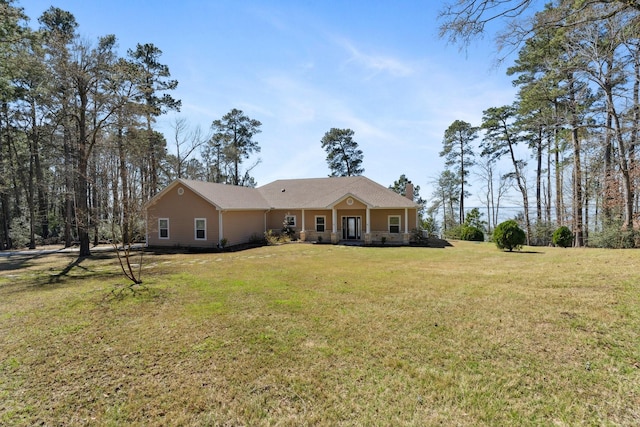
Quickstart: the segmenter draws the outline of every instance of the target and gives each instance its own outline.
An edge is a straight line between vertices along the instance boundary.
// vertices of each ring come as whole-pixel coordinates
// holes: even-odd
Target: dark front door
[[[360,217],[343,217],[343,239],[352,240],[356,240],[360,238]]]

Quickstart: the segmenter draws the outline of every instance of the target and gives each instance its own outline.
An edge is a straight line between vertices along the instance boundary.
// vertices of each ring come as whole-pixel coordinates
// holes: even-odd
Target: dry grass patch
[[[259,248],[237,253],[145,256],[142,290],[117,297],[111,291],[121,282],[113,256],[78,261],[61,255],[0,261],[0,423],[8,425],[169,425],[555,425],[637,425],[640,421],[640,319],[639,252],[542,248],[539,253],[504,253],[487,244],[459,243],[448,249],[402,248],[369,248],[298,244]]]

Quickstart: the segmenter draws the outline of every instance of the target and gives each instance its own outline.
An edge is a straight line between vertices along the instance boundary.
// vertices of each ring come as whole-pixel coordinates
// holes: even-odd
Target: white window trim
[[[297,224],[297,220],[296,215],[292,215],[288,214],[286,215],[285,216],[285,220],[287,224],[288,227],[293,227],[295,228]],[[288,220],[290,218],[294,219],[293,220],[293,224],[290,224]]]
[[[318,218],[323,218],[323,223],[322,225],[324,229],[322,232],[325,232],[327,228],[326,225],[326,215],[316,215],[315,218],[315,231],[318,232]]]
[[[401,226],[402,224],[401,215],[389,215],[388,218],[388,231],[389,233],[398,234],[401,232]],[[397,226],[398,228],[398,232],[396,233],[391,231],[392,224],[391,223],[391,219],[393,218],[397,218],[398,222]],[[393,224],[393,226],[396,226],[396,224]]]
[[[158,238],[164,240],[166,240],[170,238],[170,223],[169,218],[158,218]],[[161,232],[162,229],[160,225],[161,221],[166,221],[167,226],[166,228],[167,232],[167,236],[166,237],[162,237]]]
[[[207,240],[207,222],[206,218],[194,218],[194,239],[197,240]],[[202,238],[198,238],[197,234],[198,230],[197,225],[198,221],[204,221],[204,237]]]

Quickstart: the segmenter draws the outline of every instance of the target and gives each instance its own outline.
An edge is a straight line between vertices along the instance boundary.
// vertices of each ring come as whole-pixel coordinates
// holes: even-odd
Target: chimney
[[[414,200],[414,186],[411,181],[408,181],[405,186],[405,197],[412,201]]]

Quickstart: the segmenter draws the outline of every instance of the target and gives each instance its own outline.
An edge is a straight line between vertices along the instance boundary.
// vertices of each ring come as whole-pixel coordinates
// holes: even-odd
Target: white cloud
[[[368,54],[359,49],[351,42],[345,39],[338,39],[336,43],[350,54],[350,57],[346,63],[354,63],[360,66],[376,75],[380,73],[387,73],[395,77],[405,77],[413,74],[415,70],[413,66],[396,58],[379,54]]]

